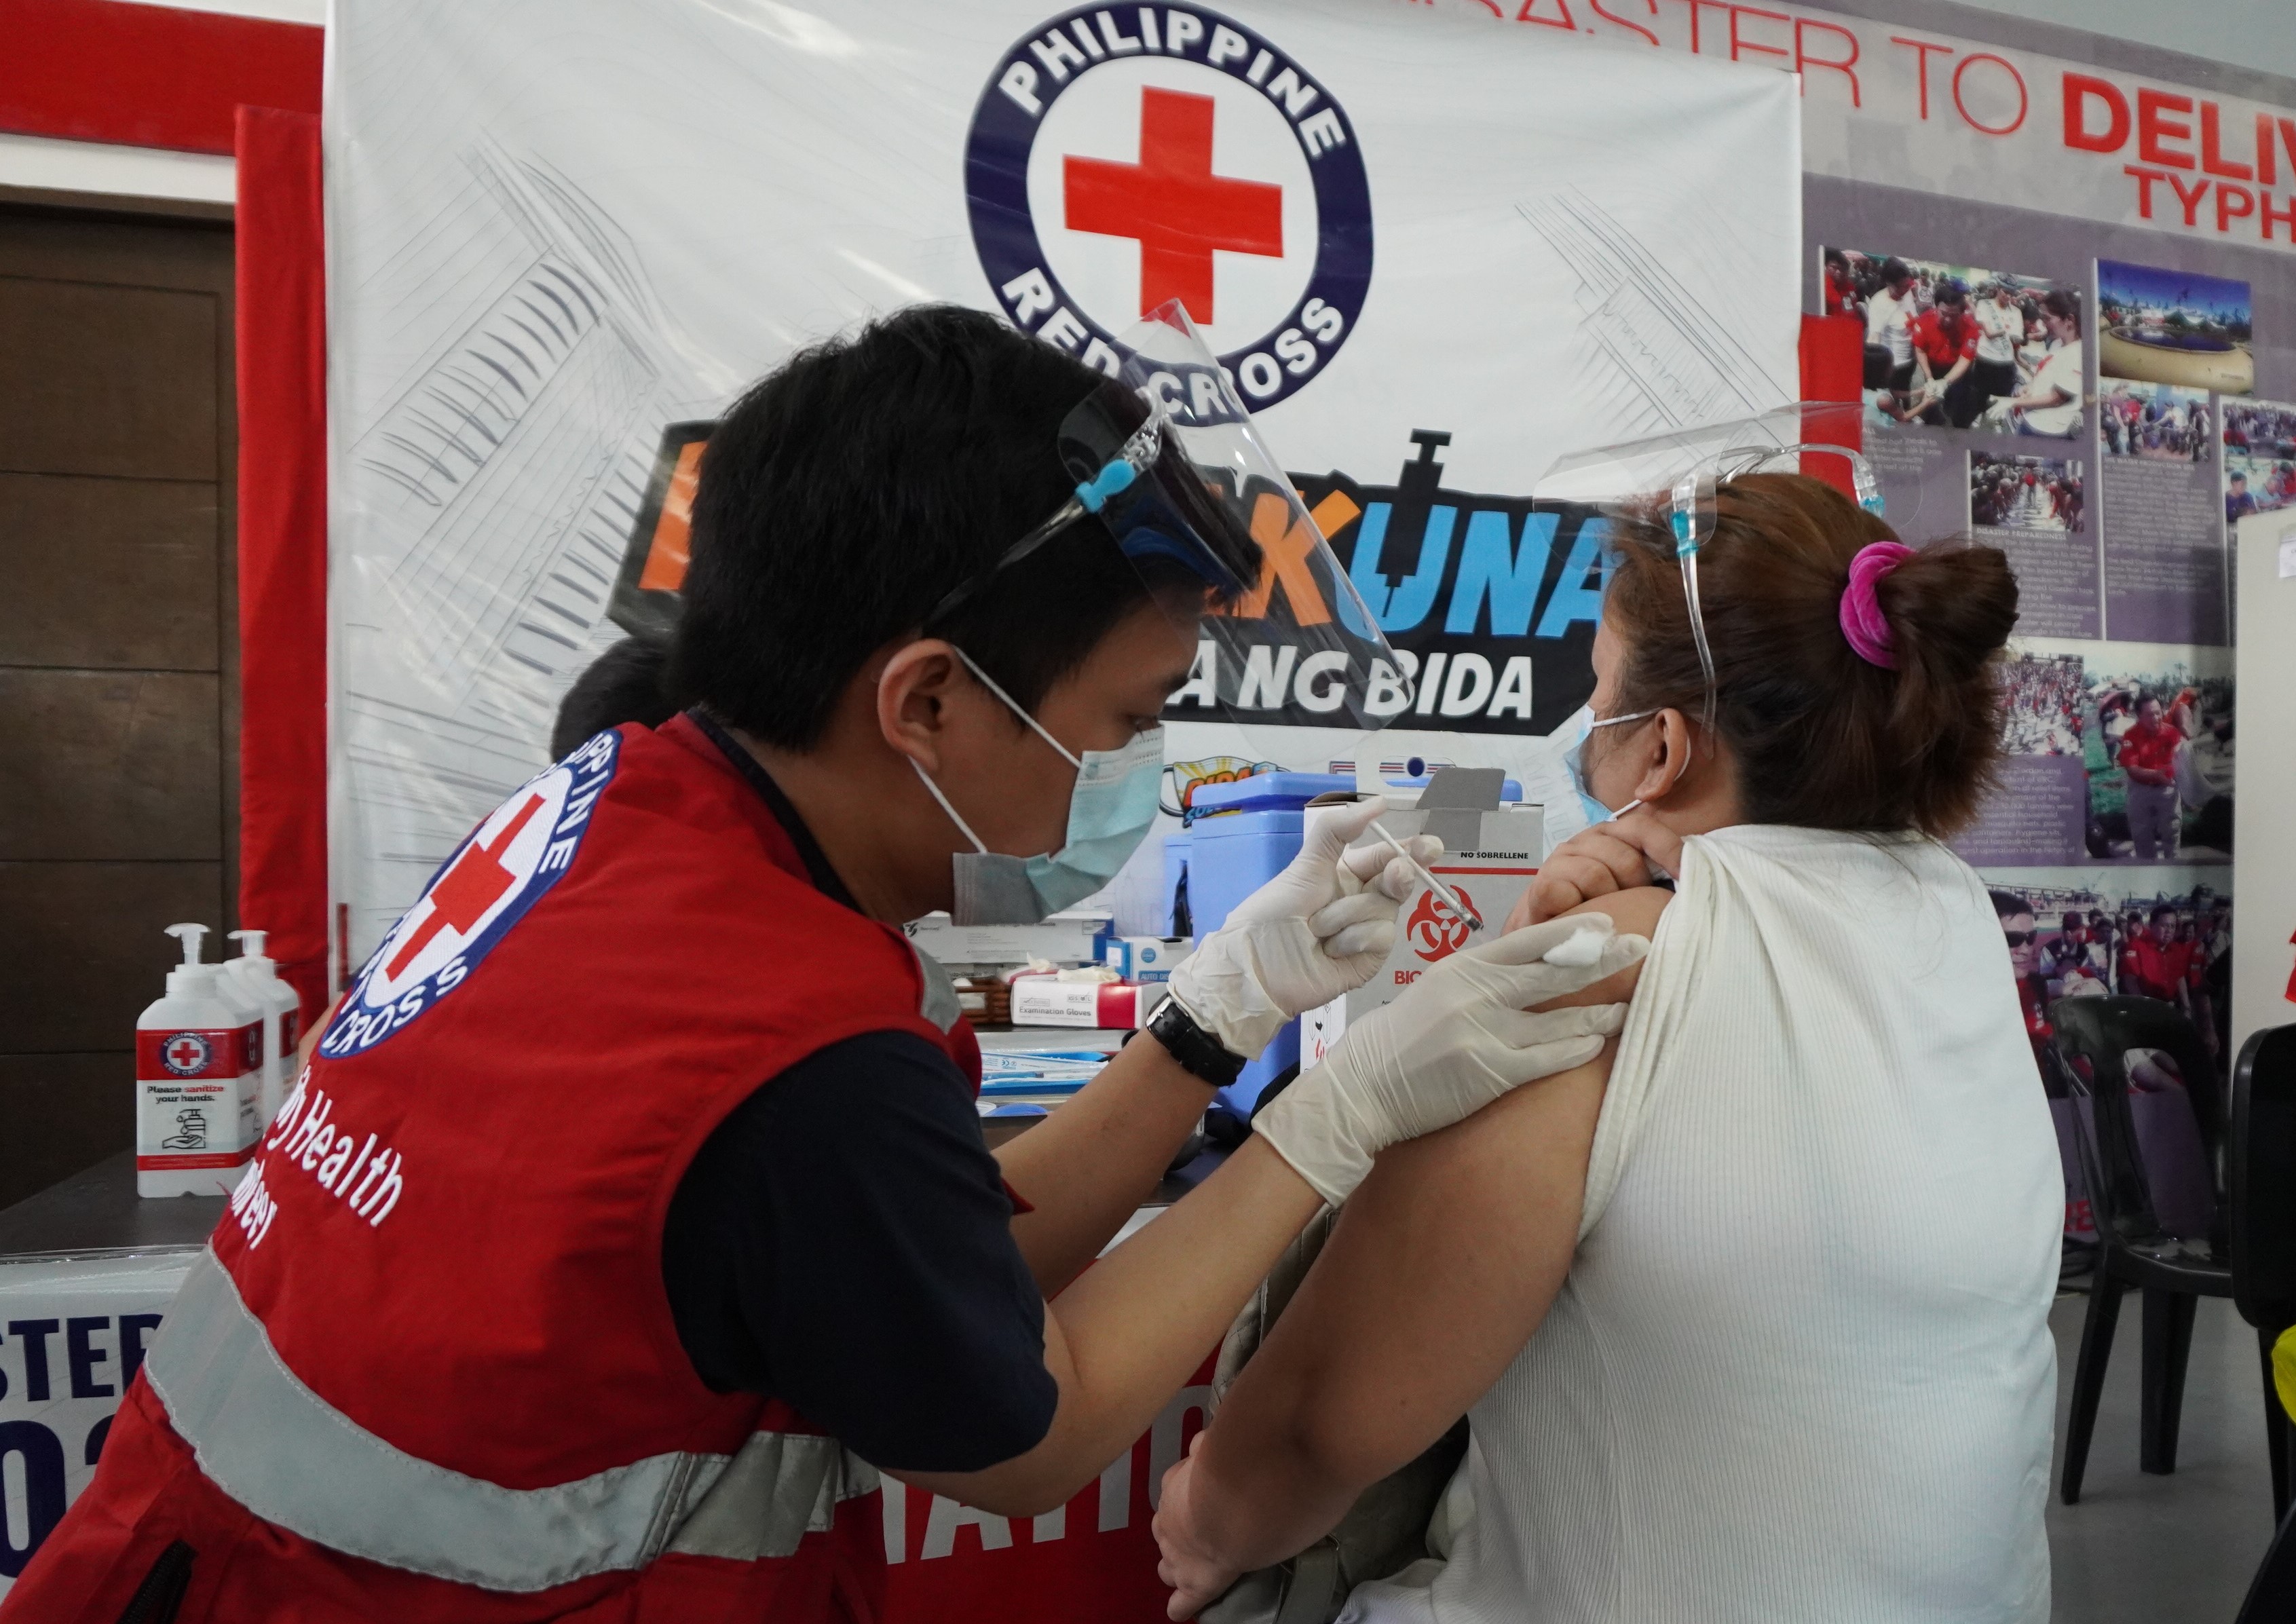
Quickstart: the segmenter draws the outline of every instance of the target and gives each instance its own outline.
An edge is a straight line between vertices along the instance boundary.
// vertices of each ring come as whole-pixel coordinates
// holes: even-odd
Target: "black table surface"
[[[0,1211],[0,1262],[32,1255],[82,1255],[200,1247],[223,1216],[226,1198],[187,1196],[146,1199],[136,1196],[133,1152],[123,1152]],[[1210,1150],[1162,1182],[1147,1204],[1160,1206],[1176,1202],[1226,1158],[1223,1152]]]
[[[82,1255],[199,1248],[222,1217],[226,1202],[222,1195],[144,1199],[136,1196],[134,1152],[125,1151],[0,1211],[0,1262],[31,1255]]]

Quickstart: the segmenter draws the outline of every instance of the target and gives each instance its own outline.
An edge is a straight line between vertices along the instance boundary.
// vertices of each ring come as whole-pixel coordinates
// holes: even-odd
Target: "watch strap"
[[[1217,1089],[1233,1084],[1248,1061],[1227,1048],[1190,1013],[1177,997],[1167,995],[1145,1029],[1185,1070]]]

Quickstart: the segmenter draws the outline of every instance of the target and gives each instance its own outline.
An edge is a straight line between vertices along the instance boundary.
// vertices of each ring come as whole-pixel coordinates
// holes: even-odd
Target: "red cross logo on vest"
[[[376,948],[320,1042],[319,1054],[333,1060],[363,1052],[405,1026],[461,985],[526,911],[570,868],[619,755],[619,734],[607,732],[515,791],[489,815]]]
[[[504,866],[501,859],[542,803],[542,796],[531,795],[490,843],[473,840],[430,891],[431,911],[391,959],[385,972],[395,979],[443,929],[450,929],[465,937],[512,885],[517,877]]]
[[[1283,252],[1282,185],[1216,176],[1212,168],[1215,98],[1151,87],[1141,91],[1140,161],[1132,165],[1070,155],[1063,165],[1067,226],[1072,230],[1136,239],[1140,245],[1140,315],[1177,298],[1201,324],[1215,322],[1214,252],[1219,250],[1280,258]]]

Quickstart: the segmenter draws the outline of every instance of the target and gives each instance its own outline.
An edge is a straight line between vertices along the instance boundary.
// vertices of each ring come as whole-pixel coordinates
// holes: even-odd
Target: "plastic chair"
[[[2192,1024],[2170,1005],[2144,997],[2063,998],[2051,1007],[2054,1045],[2091,1108],[2085,1120],[2076,1112],[2077,1137],[2100,1243],[2073,1383],[2060,1494],[2065,1505],[2077,1504],[2124,1292],[2135,1288],[2144,1292],[2144,1339],[2141,1387],[2140,1466],[2147,1473],[2168,1474],[2175,1471],[2183,1391],[2198,1298],[2234,1295],[2221,1167],[2225,1115],[2213,1063]],[[2192,1106],[2209,1169],[2210,1219],[2206,1241],[2185,1241],[2165,1232],[2155,1215],[2128,1102],[2128,1052],[2139,1049],[2164,1051],[2175,1061]]]
[[[2282,1333],[2296,1324],[2296,1024],[2259,1030],[2244,1045],[2234,1069],[2226,1154],[2229,1251],[2235,1305],[2243,1318],[2257,1329],[2266,1390],[2266,1408],[2276,1517],[2284,1519],[2291,1503],[2291,1428],[2289,1416],[2274,1390],[2273,1348]]]

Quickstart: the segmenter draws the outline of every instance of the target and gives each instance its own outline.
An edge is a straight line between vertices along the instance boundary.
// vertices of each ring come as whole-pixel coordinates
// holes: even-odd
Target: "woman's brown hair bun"
[[[1953,833],[1973,819],[1998,764],[2000,723],[1997,667],[2017,616],[2017,585],[2002,552],[1958,539],[1932,542],[1900,561],[1874,585],[1874,599],[1889,627],[1893,669],[1862,658],[1841,629],[1841,602],[1855,556],[1868,545],[1898,539],[1886,523],[1824,481],[1797,474],[1756,473],[1728,481],[1718,492],[1715,531],[1699,551],[1701,598],[1718,677],[1717,730],[1739,765],[1741,799],[1749,821],[1820,828]],[[1628,645],[1620,698],[1625,710],[1674,707],[1695,717],[1705,693],[1670,535],[1657,516],[1625,523],[1605,612]]]

